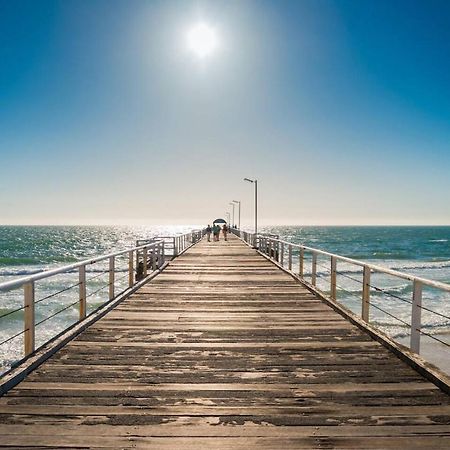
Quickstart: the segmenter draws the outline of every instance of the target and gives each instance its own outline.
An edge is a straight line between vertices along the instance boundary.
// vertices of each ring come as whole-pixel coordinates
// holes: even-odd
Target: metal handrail
[[[299,244],[295,244],[285,240],[269,238],[261,235],[261,237],[301,249],[314,253],[335,258],[341,261],[356,265],[363,268],[366,267],[370,268],[374,272],[385,273],[393,276],[411,281],[417,281],[422,283],[422,284],[437,288],[445,291],[450,292],[450,284],[444,283],[437,281],[416,276],[395,270],[382,266],[357,260],[314,248]]]
[[[107,259],[125,254],[131,251],[138,251],[145,248],[149,249],[158,246],[162,241],[161,239],[150,244],[143,245],[116,252],[85,260],[72,264],[44,271],[28,276],[22,277],[5,282],[0,283],[0,291],[6,291],[21,287],[25,284],[43,279],[62,273],[66,273],[83,266],[90,265]]]
[[[378,265],[357,260],[300,244],[295,244],[285,240],[271,237],[267,235],[250,233],[234,229],[231,231],[249,244],[258,249],[258,251],[273,260],[286,270],[299,278],[303,282],[333,301],[337,302],[338,288],[344,290],[337,283],[337,275],[342,274],[336,269],[339,261],[358,266],[362,269],[362,281],[357,280],[352,277],[348,277],[361,284],[362,290],[360,298],[361,302],[361,317],[364,322],[369,323],[370,307],[381,310],[411,328],[410,340],[410,349],[420,355],[420,338],[422,334],[429,336],[450,348],[450,343],[444,342],[423,331],[422,318],[422,309],[447,319],[450,317],[446,315],[422,306],[422,289],[426,286],[450,293],[450,284],[424,278],[402,272]],[[411,305],[411,320],[409,324],[385,311],[378,306],[371,302],[371,289],[404,301]],[[371,283],[371,273],[381,273],[412,282],[412,300],[407,300],[394,295],[382,288],[375,286]],[[329,279],[329,293],[317,289],[317,278],[321,277],[316,268],[325,266],[318,264],[318,254],[330,258],[330,266],[326,268]],[[307,260],[311,263],[310,281],[305,281],[305,253],[310,253],[312,258]],[[298,272],[293,271],[293,248],[298,249]],[[287,249],[288,268],[285,267],[285,254]]]
[[[167,250],[172,250],[172,255],[167,251],[166,254],[175,257],[202,238],[206,233],[206,228],[202,228],[204,229],[195,230],[185,233],[181,233],[174,235],[159,235],[149,239],[141,239],[136,241],[136,244],[139,245],[143,242],[149,243],[152,242],[156,239],[163,240],[165,244]]]

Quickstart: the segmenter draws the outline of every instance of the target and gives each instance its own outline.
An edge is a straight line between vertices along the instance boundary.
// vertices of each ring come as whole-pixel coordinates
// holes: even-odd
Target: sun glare
[[[216,32],[214,28],[204,23],[199,23],[191,28],[188,32],[187,37],[187,43],[189,50],[193,52],[196,56],[200,58],[204,58],[212,54],[216,50],[218,43],[217,36]]]

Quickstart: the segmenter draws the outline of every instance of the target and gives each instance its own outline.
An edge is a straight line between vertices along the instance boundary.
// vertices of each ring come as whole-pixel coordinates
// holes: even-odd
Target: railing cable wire
[[[0,316],[0,319],[2,319],[6,317],[15,313],[16,312],[21,311],[25,309],[25,306],[22,306],[22,307],[15,309],[4,314]]]
[[[72,285],[57,292],[51,294],[47,296],[35,301],[35,304],[37,304],[45,300],[49,299],[69,290],[80,285],[81,283],[79,282],[77,283]]]
[[[386,314],[392,318],[402,323],[409,328],[411,328],[411,325],[403,320],[397,317],[380,307],[371,302],[371,306],[380,311]]]
[[[28,329],[21,331],[13,336],[8,338],[0,343],[0,346],[3,345],[8,342],[25,333]]]
[[[107,270],[105,271],[103,271],[99,273],[99,274],[86,279],[86,282],[88,282],[97,278],[99,278],[99,277],[109,273],[109,271]]]
[[[104,289],[108,288],[110,285],[110,283],[107,284],[94,291],[87,295],[86,294],[86,299],[94,295]]]
[[[74,306],[77,304],[79,304],[79,301],[75,301],[77,302],[72,303],[65,307],[59,310],[53,314],[43,319],[35,324],[35,326],[38,326],[47,321],[51,319],[57,315]]]
[[[382,288],[369,284],[370,288],[371,288],[377,291],[385,294],[391,297],[399,300],[409,304],[411,304],[413,303],[409,300],[394,294]]]
[[[336,273],[355,282],[360,283],[358,284],[363,284],[363,282],[362,281],[350,276],[343,272],[337,271],[336,272]]]
[[[423,334],[435,340],[448,347],[450,347],[450,344],[442,340],[431,334],[426,332],[421,329],[417,330],[422,334]]]
[[[418,307],[429,312],[437,315],[443,318],[450,320],[450,317],[436,311],[434,311],[428,308],[421,305]]]

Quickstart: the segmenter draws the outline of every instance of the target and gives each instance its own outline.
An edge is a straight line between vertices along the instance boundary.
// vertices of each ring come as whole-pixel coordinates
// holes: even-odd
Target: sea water
[[[450,227],[345,227],[275,226],[260,228],[261,232],[277,234],[282,239],[404,272],[450,284]],[[37,226],[0,226],[0,282],[12,279],[134,246],[137,239],[144,239],[159,235],[168,235],[189,231],[199,226],[188,225],[176,227]],[[36,327],[36,343],[40,345],[77,320],[78,311],[76,303],[78,275],[76,271],[68,274],[62,274],[36,283],[36,322],[41,324]],[[410,331],[405,324],[410,323],[412,283],[406,280],[373,273],[371,280],[371,303],[371,322],[395,338],[407,342]],[[23,291],[19,289],[7,292],[0,292],[0,316],[8,315],[0,319],[0,343],[12,336],[19,334],[16,338],[0,346],[0,359],[4,368],[21,358],[22,349],[23,310],[15,311],[23,305]],[[434,289],[424,288],[424,306],[437,314],[423,310],[423,330],[445,341],[450,328],[450,295]],[[338,262],[338,299],[358,315],[361,310],[361,269],[350,264]],[[107,261],[87,267],[88,289],[88,312],[92,311],[108,299],[108,288]],[[329,287],[329,259],[318,258],[318,286],[326,292]],[[116,292],[126,288],[127,278],[127,260],[118,258]],[[305,264],[305,276],[310,275],[310,261],[307,257]],[[294,270],[298,270],[298,257],[294,251]],[[64,289],[68,289],[59,295],[51,296]]]

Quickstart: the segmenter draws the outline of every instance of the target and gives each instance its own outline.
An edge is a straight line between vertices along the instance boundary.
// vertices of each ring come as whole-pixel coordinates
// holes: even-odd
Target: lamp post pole
[[[235,221],[235,204],[231,202],[231,203],[228,204],[232,206],[232,221],[231,226],[234,227]]]
[[[240,229],[241,225],[240,221],[241,213],[241,201],[233,200],[233,204],[234,203],[238,204],[238,229]]]
[[[258,200],[257,185],[257,181],[256,179],[254,180],[248,178],[244,178],[244,181],[247,181],[254,184],[255,190],[255,216],[254,221],[255,219],[254,231],[255,235],[257,235],[258,229],[258,223],[257,219],[258,213]]]
[[[230,213],[228,212],[226,212],[226,214],[228,218],[228,225],[230,222]]]

